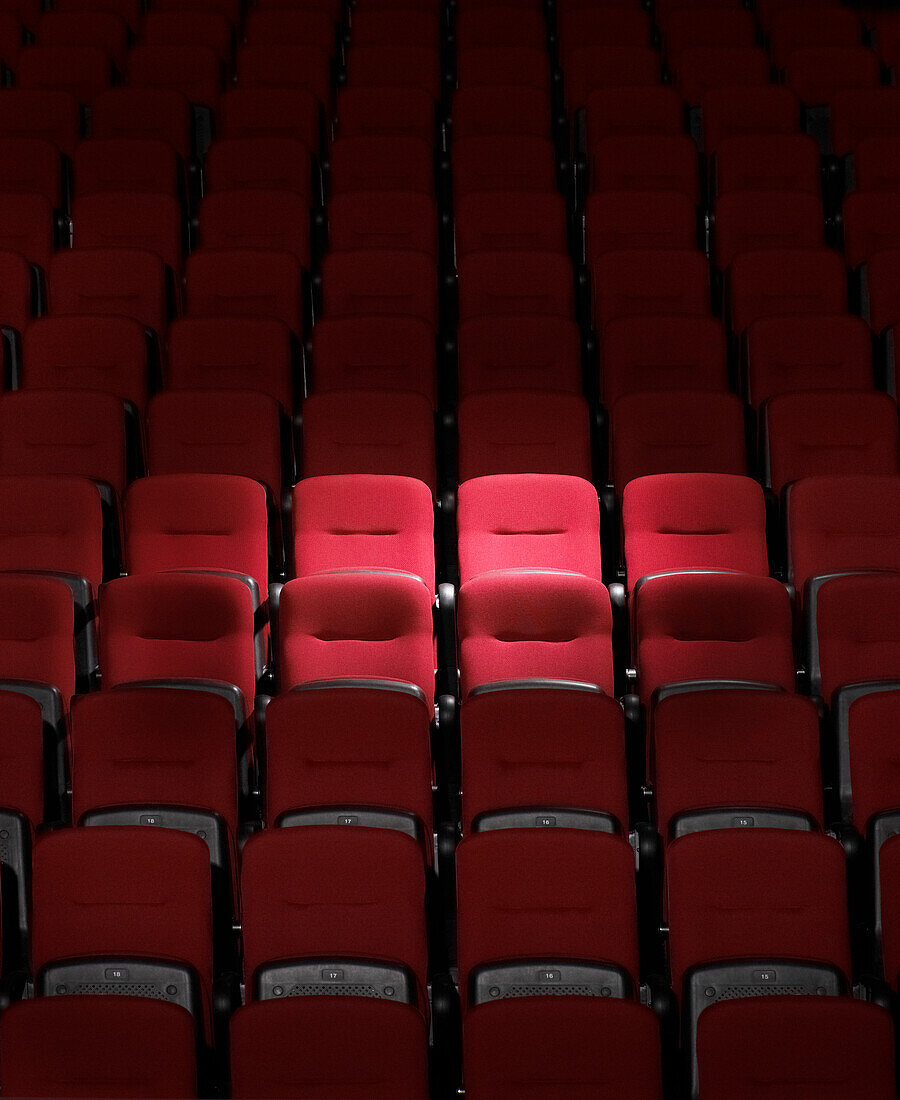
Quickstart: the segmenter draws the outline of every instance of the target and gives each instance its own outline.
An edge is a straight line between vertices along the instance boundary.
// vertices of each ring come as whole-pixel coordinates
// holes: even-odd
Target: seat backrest
[[[581,575],[552,570],[507,570],[478,575],[461,587],[459,599],[459,651],[463,699],[480,686],[511,680],[564,680],[597,685],[608,694],[614,694],[612,655],[612,615],[608,592],[598,580]]]

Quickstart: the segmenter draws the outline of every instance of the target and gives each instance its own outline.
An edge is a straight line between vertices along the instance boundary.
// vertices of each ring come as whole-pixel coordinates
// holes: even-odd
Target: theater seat
[[[463,1027],[464,1077],[467,1097],[477,1100],[579,1100],[612,1094],[624,1100],[659,1100],[662,1096],[659,1025],[650,1009],[624,1001],[582,996],[509,999],[475,1006],[467,1013]]]
[[[460,589],[458,627],[462,698],[498,682],[546,679],[596,685],[609,695],[614,694],[612,655],[612,617],[608,592],[599,580],[558,570],[510,569],[475,576]]]
[[[808,316],[765,317],[752,323],[746,331],[743,353],[746,375],[747,396],[751,405],[758,409],[768,398],[778,394],[799,391],[832,389],[845,390],[872,390],[873,383],[871,332],[865,322],[855,316]]]
[[[894,476],[845,476],[803,478],[789,487],[786,497],[789,579],[801,593],[812,578],[828,574],[859,570],[900,570],[900,544],[897,527],[900,504],[900,477]]]
[[[889,475],[900,472],[900,444],[898,440],[896,402],[885,394],[873,392],[824,390],[819,392],[779,394],[769,399],[762,408],[761,421],[765,485],[777,493],[799,479],[812,476]]]
[[[261,1100],[276,1095],[287,1100],[316,1100],[328,1096],[365,1096],[374,1100],[393,1100],[401,1096],[410,1100],[428,1100],[427,1029],[421,1015],[409,1006],[378,1000],[328,995],[279,1001],[253,1002],[239,1009],[232,1017],[230,1039],[231,1095],[237,1100]]]
[[[124,994],[173,1003],[192,1013],[207,1043],[211,1038],[211,1006],[213,975],[212,913],[208,849],[201,839],[177,830],[136,827],[66,829],[44,836],[35,847],[33,883],[34,918],[31,945],[32,974],[40,997],[71,997],[87,991],[108,995],[112,1004]]]
[[[623,838],[591,830],[564,828],[500,829],[467,837],[457,848],[457,937],[460,994],[465,1014],[477,1005],[504,1003],[507,999],[539,997],[550,1002],[586,995],[598,998],[632,999],[638,987],[638,952],[633,850]]]
[[[624,715],[619,703],[595,688],[545,680],[506,682],[471,695],[461,708],[463,835],[506,829],[574,828],[613,833],[626,833],[628,824]],[[549,728],[556,730],[553,737],[546,736]]]
[[[416,479],[386,475],[357,474],[306,478],[294,487],[292,509],[294,574],[299,577],[325,572],[360,569],[407,572],[421,579],[431,592],[435,590],[433,498],[427,486]]]
[[[415,838],[429,866],[433,862],[432,767],[429,745],[429,728],[432,716],[422,697],[410,685],[388,680],[348,679],[342,681],[311,683],[273,698],[266,710],[266,820],[275,827],[307,827],[325,824],[392,829]]]
[[[702,1015],[698,1027],[699,1096],[706,1100],[756,1100],[761,1086],[772,1100],[890,1100],[895,1095],[893,1034],[890,1017],[881,1007],[849,998],[808,998],[784,996],[753,998],[715,1005]]]
[[[820,833],[785,829],[749,829],[733,828],[691,833],[672,842],[666,853],[666,895],[669,925],[668,952],[672,986],[681,1001],[692,1082],[697,1080],[697,1024],[716,1004],[758,996],[772,997],[780,992],[806,996],[815,1001],[848,992],[852,969],[846,895],[845,856],[840,843]]]
[[[6,1011],[0,1024],[0,1085],[5,1095],[133,1098],[198,1096],[195,1025],[188,1012],[180,1006],[132,996],[114,997],[86,995],[75,998],[51,997],[19,1002]]]
[[[252,838],[244,848],[242,863],[243,963],[248,1002],[302,998],[315,1004],[332,989],[349,1000],[382,1000],[416,1007],[423,1016],[427,1015],[426,973],[425,872],[419,848],[411,838],[393,830],[323,825],[312,828],[285,828],[266,831]]]
[[[735,687],[709,691],[691,691],[667,696],[654,708],[649,749],[649,776],[655,793],[657,830],[666,843],[691,832],[714,828],[762,828],[813,829],[821,826],[824,818],[819,744],[820,734],[817,710],[809,699],[782,691]]]
[[[433,594],[421,579],[406,573],[361,570],[345,571],[301,577],[288,582],[282,590],[278,617],[279,671],[282,689],[322,680],[388,680],[413,685],[431,707],[434,700],[434,656],[432,614]]]
[[[720,474],[660,474],[631,480],[623,490],[622,521],[624,537],[624,555],[630,589],[644,576],[687,569],[724,569],[766,577],[769,573],[766,537],[766,511],[764,495],[757,482],[749,478]]]
[[[245,585],[235,577],[208,574],[172,572],[121,577],[107,584],[100,595],[101,661],[104,688],[150,681],[210,691],[228,698],[241,725],[253,712],[257,676],[262,672],[262,654],[256,651],[253,600]]]
[[[714,687],[718,681],[737,681],[779,686],[787,691],[794,691],[795,671],[793,654],[791,602],[785,587],[774,579],[738,573],[700,571],[645,577],[634,590],[632,611],[634,624],[633,647],[641,700],[646,705],[669,694],[681,684],[697,682]]]
[[[583,479],[549,474],[500,474],[462,482],[458,494],[457,517],[461,582],[496,569],[542,568],[569,571],[602,580],[600,541],[600,516],[597,495],[592,485]]]
[[[76,825],[106,827],[129,825],[174,829],[200,836],[207,844],[212,870],[213,901],[219,913],[237,914],[236,869],[238,826],[238,791],[235,714],[227,700],[210,692],[178,690],[164,687],[124,688],[79,697],[72,709],[70,732],[72,751],[72,817]]]

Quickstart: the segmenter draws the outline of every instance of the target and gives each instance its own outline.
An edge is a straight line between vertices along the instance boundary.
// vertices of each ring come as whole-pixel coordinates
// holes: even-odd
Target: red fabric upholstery
[[[721,323],[711,317],[642,316],[617,318],[604,327],[601,354],[600,383],[604,403],[610,411],[622,395],[652,391],[695,391],[726,392],[728,388],[725,336]]]
[[[203,1008],[199,1025],[210,1038],[212,979],[212,916],[208,847],[196,836],[175,830],[120,826],[113,828],[65,829],[40,837],[34,848],[32,893],[34,905],[31,946],[32,971],[36,977],[44,966],[56,961],[123,956],[191,965],[198,977]]]
[[[562,317],[570,320],[574,310],[573,272],[569,258],[564,252],[526,251],[493,251],[472,253],[462,258],[458,265],[459,291],[459,323],[475,318],[502,314],[513,315]]]
[[[581,350],[579,329],[573,320],[553,317],[506,316],[476,317],[460,325],[457,333],[459,392],[462,397],[479,392],[505,390],[543,390],[582,394]]]
[[[305,477],[342,474],[370,474],[412,477],[423,481],[434,491],[436,483],[433,407],[431,402],[420,393],[387,392],[383,393],[349,390],[315,394],[304,400],[301,469]]]
[[[592,264],[605,252],[628,249],[692,249],[697,243],[697,219],[695,202],[681,191],[663,191],[644,189],[596,192],[588,197],[585,210],[587,263]]]
[[[10,476],[44,475],[49,476],[72,475],[108,483],[119,497],[124,493],[126,478],[125,416],[121,401],[109,394],[60,390],[56,391],[12,392],[0,397],[0,474]]]
[[[612,657],[612,617],[608,593],[600,581],[576,574],[551,571],[506,571],[486,574],[472,578],[460,589],[458,623],[462,693],[464,699],[475,687],[500,681],[545,678],[578,681],[598,685],[606,694],[614,695]]]
[[[892,476],[806,477],[792,486],[787,496],[787,513],[790,578],[799,591],[814,576],[857,569],[900,569],[900,477]]]
[[[150,403],[147,422],[148,438],[148,467],[151,475],[200,473],[235,475],[259,480],[270,490],[275,500],[280,499],[282,480],[282,463],[280,429],[280,410],[275,401],[266,394],[232,390],[214,391],[173,391],[158,393]]]
[[[0,1084],[5,1094],[22,1096],[57,1095],[80,1097],[183,1098],[197,1096],[197,1083],[195,1026],[190,1016],[182,1007],[138,997],[109,997],[99,996],[50,997],[16,1003],[4,1016],[0,1029]]]
[[[407,575],[362,571],[321,574],[294,579],[283,587],[279,612],[280,674],[283,688],[318,680],[337,679],[379,679],[396,680],[419,686],[430,706],[434,699],[434,659],[431,591],[420,579]]]
[[[41,824],[44,818],[44,756],[42,711],[39,703],[29,696],[13,691],[0,690],[0,727],[4,732],[0,745],[0,806],[22,814],[33,828]]]
[[[417,479],[387,475],[369,475],[359,474],[307,478],[294,487],[292,512],[294,571],[297,577],[327,571],[353,569],[384,569],[408,572],[420,578],[432,592],[435,584],[433,499],[429,488]]]
[[[154,139],[168,142],[185,161],[191,154],[191,125],[189,104],[186,98],[178,92],[168,88],[127,88],[119,87],[102,93],[95,97],[91,105],[91,138],[105,138]]]
[[[623,969],[636,984],[638,967],[637,923],[633,851],[621,837],[580,829],[503,829],[470,836],[457,847],[457,935],[460,995],[466,1008],[473,971],[484,964],[521,959],[600,961]]]
[[[199,243],[206,248],[268,250],[291,252],[302,267],[310,267],[310,252],[308,198],[295,192],[270,189],[216,191],[203,199],[199,208]]]
[[[437,269],[432,257],[425,253],[409,250],[367,248],[345,252],[329,252],[322,262],[322,313],[327,318],[339,318],[364,315],[415,317],[427,322],[436,333],[439,325],[437,298]]]
[[[625,737],[623,711],[613,698],[597,693],[548,687],[531,686],[477,694],[466,701],[461,712],[463,779],[463,833],[470,833],[476,818],[483,813],[517,807],[541,808],[568,807],[611,813],[624,829],[628,823],[628,809],[625,764]]]
[[[773,684],[793,692],[795,675],[792,639],[791,603],[786,589],[774,579],[731,573],[699,573],[651,577],[634,593],[635,655],[642,700],[647,704],[656,688],[685,681],[731,679]]]
[[[900,637],[897,626],[900,621],[900,574],[876,573],[840,576],[827,581],[819,588],[814,628],[818,639],[822,697],[829,703],[837,689],[847,684],[884,679],[900,679]]]
[[[871,335],[869,328],[860,318],[845,316],[810,316],[770,317],[754,321],[747,330],[745,349],[748,394],[752,405],[757,408],[773,395],[798,391],[831,389],[848,390],[870,390],[873,386]]]
[[[104,139],[93,138],[79,143],[73,157],[73,174],[76,192],[80,197],[102,192],[141,192],[177,195],[180,170],[176,151],[167,141],[151,138],[132,139],[119,137]]]
[[[895,810],[900,803],[897,793],[897,778],[900,767],[900,753],[897,746],[896,725],[900,711],[900,690],[872,691],[850,703],[848,722],[850,774],[852,783],[852,822],[862,834],[866,833],[872,818],[879,813]]]
[[[735,689],[684,693],[663,698],[654,710],[650,753],[658,832],[669,839],[674,818],[683,812],[720,807],[784,809],[806,813],[820,826],[823,820],[822,781],[819,754],[819,726],[816,708],[809,699],[789,693]]]
[[[715,205],[715,263],[723,271],[740,252],[774,249],[817,247],[824,245],[824,214],[820,198],[816,195],[799,192],[767,190],[752,190],[728,193],[719,197]]]
[[[895,474],[900,471],[900,444],[898,440],[896,402],[883,393],[823,391],[822,392],[781,394],[768,399],[762,413],[766,444],[768,484],[777,492],[796,480],[810,476]]]
[[[303,331],[302,292],[302,268],[296,257],[291,252],[250,249],[213,249],[194,252],[188,258],[185,265],[188,311],[191,317],[232,316],[280,320],[299,337]]]
[[[699,201],[699,170],[696,144],[684,134],[651,134],[609,135],[591,145],[591,188],[599,192],[652,191],[658,193],[673,191],[681,193],[697,205]],[[696,236],[696,219],[693,237],[687,247],[694,243]],[[594,9],[575,9],[590,11]]]
[[[770,249],[744,252],[737,256],[730,267],[727,290],[727,310],[732,330],[736,333],[742,332],[754,321],[763,317],[839,314],[846,313],[846,280],[841,257],[833,250],[802,248],[798,249]]]
[[[242,190],[292,192],[308,201],[311,194],[312,178],[310,149],[299,139],[286,136],[243,136],[214,141],[206,154],[204,169],[205,194],[210,195],[222,191]]]
[[[48,199],[43,195],[13,193],[5,196],[0,209],[0,246],[7,251],[19,253],[30,263],[46,269],[54,250],[54,220],[53,209]]]
[[[268,830],[253,837],[243,849],[242,872],[244,971],[248,1001],[255,999],[254,982],[258,969],[266,963],[319,956],[328,959],[354,958],[378,960],[407,966],[416,978],[419,1011],[426,1012],[426,982],[425,873],[420,851],[412,838],[387,829],[356,829],[338,825]]]
[[[653,1014],[646,1008],[626,1001],[576,997],[546,997],[503,1001],[475,1006],[466,1016],[463,1033],[466,1094],[472,1100],[585,1100],[602,1095],[614,1095],[622,1100],[661,1100],[659,1026]]]
[[[680,315],[703,317],[710,315],[709,267],[705,257],[697,250],[670,249],[665,251],[633,250],[607,252],[598,257],[591,269],[595,321],[599,330],[616,317],[658,315]]]
[[[691,967],[716,961],[794,959],[835,966],[847,982],[852,975],[846,896],[845,855],[838,842],[819,833],[774,829],[742,829],[734,828],[688,834],[674,841],[667,850],[667,894],[669,925],[669,964],[673,990],[681,997],[684,976]]]
[[[180,202],[171,194],[157,193],[105,192],[78,197],[73,204],[73,238],[77,247],[142,249],[154,253],[174,271],[179,272],[181,265],[183,228]]]
[[[458,403],[459,455],[459,482],[487,475],[533,473],[568,475],[590,480],[592,467],[588,407],[581,395],[524,390],[470,393]]]
[[[313,388],[317,394],[364,390],[421,394],[433,405],[436,401],[435,336],[428,323],[415,317],[361,316],[318,320],[312,334],[312,360]]]
[[[521,191],[510,189],[500,193],[488,191],[459,196],[454,205],[456,259],[472,253],[487,251],[538,251],[567,253],[567,218],[564,198],[556,192],[531,190]]]
[[[249,589],[236,578],[190,573],[167,573],[122,577],[106,585],[101,592],[101,663],[104,689],[135,681],[192,679],[209,680],[233,684],[241,689],[246,715],[252,714],[256,678],[253,645],[253,609]]]
[[[744,475],[747,469],[743,407],[739,400],[731,393],[673,392],[632,393],[620,398],[615,405],[612,426],[611,461],[612,479],[620,495],[631,480],[638,477],[669,472]]]
[[[421,192],[390,189],[384,192],[371,190],[341,193],[332,197],[328,205],[328,225],[329,247],[335,251],[353,251],[366,248],[416,251],[430,255],[436,264],[438,256],[438,218],[436,204],[432,196]]]
[[[761,1090],[773,1100],[890,1100],[895,1095],[893,1034],[890,1016],[880,1007],[853,999],[782,996],[774,998],[752,998],[714,1005],[700,1017],[697,1040],[700,1074],[700,1094],[703,1100],[756,1100]]]
[[[725,138],[747,134],[788,134],[800,132],[800,104],[794,93],[785,87],[774,85],[722,87],[707,90],[702,99],[703,148],[707,154],[714,152]]]
[[[127,317],[70,316],[43,317],[29,326],[24,335],[22,355],[25,367],[22,373],[23,388],[37,390],[102,391],[130,402],[141,412],[146,404],[148,385],[148,359],[146,333],[140,323]]]
[[[221,138],[251,138],[278,137],[298,140],[311,149],[317,149],[320,143],[319,122],[319,104],[313,92],[303,87],[283,88],[241,88],[230,89],[221,99],[217,113],[217,135]]]
[[[492,570],[519,568],[545,568],[572,571],[602,580],[600,541],[600,518],[597,494],[590,482],[576,477],[536,474],[500,475],[472,479],[459,485],[457,519],[459,534],[460,575],[462,582]]]
[[[92,248],[57,252],[51,259],[47,272],[49,312],[53,314],[109,315],[129,317],[161,335],[165,330],[167,323],[166,281],[164,264],[158,255],[149,251],[123,248],[119,249]]]
[[[723,139],[716,148],[712,167],[715,189],[719,195],[745,190],[754,191],[767,190],[800,193],[819,196],[821,192],[820,150],[814,138],[804,134],[756,134],[748,133]]]
[[[71,155],[79,138],[80,130],[80,120],[78,104],[72,95],[63,91],[33,88],[29,89],[7,89],[11,94],[4,97],[0,109],[0,133],[3,137],[30,138],[42,138],[51,142],[65,155]]]
[[[512,190],[554,193],[556,186],[556,157],[552,142],[544,136],[498,134],[494,135],[464,137],[453,141],[452,170],[453,193],[457,200],[469,194]]]
[[[688,569],[728,569],[764,577],[769,574],[766,538],[766,509],[764,496],[759,484],[750,478],[723,474],[689,474],[659,474],[632,480],[624,488],[622,517],[625,557],[630,587],[647,574]]]
[[[207,318],[190,317],[177,321],[169,329],[168,342],[167,387],[172,390],[224,390],[257,391],[274,399],[287,411],[294,409],[291,333],[281,320],[265,318],[254,319],[229,317]]]
[[[102,517],[99,493],[89,480],[76,477],[25,475],[16,477],[0,477],[0,570],[41,570],[66,573],[88,578],[95,593],[103,577]]]
[[[176,474],[143,478],[131,484],[126,497],[125,510],[126,539],[125,550],[128,570],[131,574],[183,569],[224,570],[246,575],[255,579],[265,600],[268,581],[268,522],[265,490],[257,481],[230,475]]]
[[[287,1100],[338,1100],[349,1095],[364,1095],[372,1100],[395,1100],[399,1095],[414,1100],[428,1100],[427,1029],[422,1017],[411,1007],[379,1000],[341,997],[299,997],[285,1000],[251,1003],[237,1010],[231,1020],[231,1095],[238,1100],[261,1100],[276,1095]]]
[[[432,861],[432,800],[429,737],[430,715],[422,700],[408,693],[362,685],[355,687],[337,686],[287,692],[272,700],[266,711],[266,820],[271,825],[277,824],[281,815],[289,811],[330,807],[364,807],[397,810],[415,815],[421,825],[426,858]]]

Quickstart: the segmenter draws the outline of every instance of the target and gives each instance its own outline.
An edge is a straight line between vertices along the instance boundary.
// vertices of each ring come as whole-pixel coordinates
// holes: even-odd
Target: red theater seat
[[[898,440],[896,402],[885,394],[873,392],[824,390],[820,392],[779,394],[769,399],[762,410],[762,425],[765,454],[765,484],[778,493],[795,480],[812,476],[835,475],[892,474],[900,472],[900,444]]]
[[[314,1005],[333,988],[354,1003],[367,998],[414,1006],[427,1015],[426,970],[425,871],[419,848],[412,839],[393,830],[332,826],[269,830],[252,838],[244,849],[242,873],[243,961],[248,1001],[268,1001],[287,992],[289,997],[308,997]],[[359,920],[360,908],[365,910],[365,920]]]
[[[499,391],[468,394],[458,404],[459,443],[459,482],[494,474],[544,473],[568,475],[591,480],[591,454],[588,410],[584,398],[574,394],[524,390],[504,392]]]
[[[631,480],[623,490],[622,520],[625,558],[630,588],[646,575],[694,569],[728,570],[766,577],[769,573],[767,552],[765,499],[759,484],[751,478],[724,474],[659,474]]]
[[[215,318],[184,318],[169,327],[166,380],[169,390],[255,391],[273,398],[287,413],[294,408],[292,341],[289,329],[280,320],[264,318],[246,319],[224,316]]]
[[[587,480],[574,477],[536,474],[502,474],[476,478],[462,483],[459,487],[457,513],[461,581],[498,569],[555,569],[580,573],[601,580],[600,516],[596,491]]]
[[[620,317],[607,323],[603,330],[600,373],[600,393],[605,406],[611,411],[621,396],[656,391],[698,391],[725,393],[729,389],[724,328],[720,322],[710,317],[653,316]]]
[[[416,479],[386,475],[356,474],[306,478],[294,487],[292,509],[294,573],[299,577],[324,572],[361,569],[408,572],[419,577],[431,591],[435,591],[433,498],[428,486]]]
[[[312,336],[312,388],[317,395],[339,392],[366,391],[396,394],[401,401],[404,393],[423,395],[433,406],[436,402],[435,334],[428,323],[415,317],[361,316],[317,320]]]
[[[283,689],[324,680],[387,680],[415,686],[431,707],[434,697],[434,652],[432,614],[433,594],[421,579],[405,573],[360,570],[311,575],[289,581],[282,591],[279,612],[279,670]]]
[[[436,491],[434,419],[432,402],[420,393],[337,390],[310,396],[303,402],[303,430],[300,463],[303,477],[343,474],[384,474],[417,478]]]
[[[624,718],[620,704],[598,690],[540,680],[521,680],[479,692],[467,699],[461,711],[463,815],[463,834],[513,828],[577,828],[607,832],[622,832],[628,824]],[[550,727],[557,731],[552,738],[546,735]]]
[[[668,842],[686,834],[710,828],[753,827],[808,828],[821,825],[824,819],[818,711],[809,699],[788,692],[737,688],[709,691],[699,690],[667,696],[654,708],[649,759],[655,799],[657,832]]]
[[[774,579],[736,573],[703,571],[647,577],[635,590],[633,598],[634,633],[633,646],[641,699],[645,705],[671,692],[672,686],[691,682],[714,688],[719,681],[736,681],[778,686],[792,692],[795,685],[791,604],[786,588]]]
[[[504,829],[467,837],[457,849],[457,935],[460,992],[465,1012],[498,996],[504,998],[540,995],[548,1001],[583,995],[631,999],[637,987],[638,953],[633,851],[622,837],[581,829],[540,828],[525,830]]]
[[[659,1100],[662,1096],[659,1027],[654,1015],[647,1008],[624,1001],[574,996],[515,999],[475,1006],[465,1017],[463,1035],[464,1072],[467,1096],[474,1100],[559,1100],[602,1095],[607,1090],[622,1100]]]
[[[873,384],[871,334],[867,325],[857,317],[807,315],[764,318],[753,322],[747,330],[744,348],[747,394],[752,407],[759,408],[769,398],[778,394],[812,390],[872,390]]]
[[[266,819],[276,827],[316,826],[326,824],[391,829],[415,838],[430,865],[433,859],[432,793],[432,766],[429,748],[430,712],[419,694],[396,681],[350,680],[336,684],[316,683],[279,695],[266,710]]]
[[[313,1100],[331,1092],[335,1096],[363,1093],[372,1100],[393,1100],[400,1096],[421,1100],[428,1098],[427,1028],[420,1014],[409,1006],[337,995],[249,1003],[232,1016],[230,1040],[231,1094],[237,1100],[259,1100],[276,1095],[287,1100]],[[303,1071],[298,1075],[298,1059],[302,1061]]]
[[[49,312],[53,314],[113,315],[133,318],[158,335],[164,334],[168,317],[165,268],[162,259],[151,251],[123,248],[86,248],[56,253],[50,263],[47,273],[49,292]]]
[[[814,248],[780,249],[774,248],[743,252],[735,258],[729,269],[726,292],[728,318],[733,332],[741,333],[754,321],[762,317],[841,314],[847,313],[846,277],[841,256],[834,251]]]
[[[156,394],[150,403],[147,418],[148,448],[148,469],[151,474],[223,474],[251,478],[266,486],[274,502],[280,501],[284,474],[281,444],[281,412],[276,402],[266,394],[233,390],[211,391],[173,391]]]
[[[100,597],[101,639],[101,661],[104,688],[158,682],[159,686],[178,685],[222,695],[231,702],[236,716],[241,723],[253,712],[259,661],[255,649],[255,629],[252,598],[246,587],[238,578],[208,574],[171,572],[118,578],[105,586]]]
[[[807,998],[784,996],[773,998],[756,998],[715,1005],[700,1018],[697,1037],[700,1095],[707,1100],[753,1100],[757,1095],[762,1075],[766,1092],[775,1100],[890,1100],[894,1095],[894,1044],[890,1018],[881,1007],[849,998]]]
[[[782,993],[804,994],[817,1003],[822,990],[833,997],[846,991],[852,978],[844,851],[836,841],[819,833],[784,829],[749,829],[733,828],[694,833],[676,839],[667,850],[666,889],[670,932],[668,953],[672,986],[682,1003],[694,1081],[697,1075],[696,1033],[706,1011],[724,1001]]]
[[[599,580],[558,570],[510,570],[493,571],[470,579],[459,593],[459,653],[462,695],[464,699],[478,689],[501,682],[546,679],[595,685],[608,694],[614,695],[612,652],[612,615],[608,592]]]
[[[581,345],[579,329],[574,320],[552,317],[507,316],[501,315],[473,318],[458,326],[457,337],[459,394],[463,398],[472,393],[506,390],[510,391],[537,390],[582,394]]]
[[[179,1006],[129,996],[113,998],[93,995],[68,998],[49,997],[17,1003],[5,1014],[0,1029],[0,1084],[5,1094],[24,1096],[53,1095],[130,1098],[198,1096],[195,1026],[189,1014]]]

